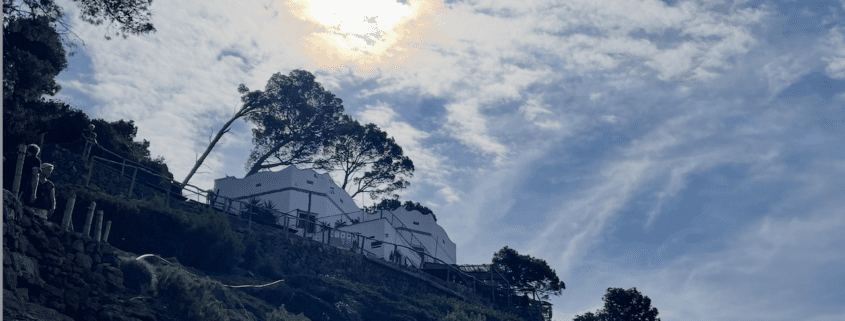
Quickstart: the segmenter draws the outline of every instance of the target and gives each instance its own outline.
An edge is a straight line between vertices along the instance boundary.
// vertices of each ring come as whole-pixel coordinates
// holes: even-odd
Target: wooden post
[[[121,168],[121,178],[124,174],[124,169],[126,164],[126,160],[124,158]]]
[[[132,194],[134,187],[136,179],[137,171],[138,173],[138,169],[139,168],[135,167],[135,172],[134,170],[131,183],[127,194],[127,198],[132,198]]]
[[[61,226],[62,230],[68,230],[69,227],[72,219],[72,215],[73,209],[75,205],[76,197],[77,197],[75,193],[73,193],[69,199],[68,199],[63,217]]]
[[[103,242],[105,242],[107,243],[110,232],[111,224],[112,226],[112,221],[107,221],[105,231],[103,237]]]
[[[22,144],[18,146],[18,156],[16,165],[16,169],[14,174],[13,189],[12,191],[15,196],[19,195],[21,184],[21,180],[24,160],[25,156],[26,146]]]
[[[89,210],[87,214],[86,221],[86,222],[83,229],[83,235],[87,236],[88,237],[90,233],[90,229],[95,209],[96,209],[96,202],[92,201],[88,208]]]
[[[93,168],[94,164],[93,161],[87,166],[89,166],[89,170],[86,178],[85,185],[85,186],[89,186],[90,181],[93,173]]]
[[[97,213],[95,227],[94,234],[95,234],[94,238],[99,242],[101,239],[102,226],[103,216],[103,210],[98,210]]]

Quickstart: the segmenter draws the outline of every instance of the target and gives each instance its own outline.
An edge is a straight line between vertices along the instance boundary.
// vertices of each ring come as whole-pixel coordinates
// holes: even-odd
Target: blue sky
[[[85,42],[60,76],[60,97],[95,118],[136,120],[139,138],[150,140],[153,154],[164,156],[176,177],[183,178],[214,135],[239,105],[238,84],[261,90],[273,73],[305,68],[345,103],[346,112],[359,120],[377,124],[395,138],[417,165],[415,175],[402,197],[431,207],[458,247],[458,263],[487,263],[503,245],[548,261],[568,287],[560,297],[553,298],[555,320],[571,320],[575,314],[597,310],[607,287],[635,288],[651,298],[664,320],[845,320],[845,232],[845,138],[845,1],[507,1],[360,1],[348,8],[328,0],[268,1],[186,1],[155,1],[151,7],[157,34],[105,40],[106,27],[80,23],[70,1],[63,2],[77,34]],[[251,145],[250,124],[239,121],[217,146],[191,183],[207,188],[224,175],[242,176]]]

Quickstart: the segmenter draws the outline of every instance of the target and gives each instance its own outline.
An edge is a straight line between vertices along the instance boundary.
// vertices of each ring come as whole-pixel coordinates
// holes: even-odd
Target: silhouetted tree
[[[375,124],[362,125],[347,115],[343,116],[333,135],[327,137],[322,149],[323,158],[315,161],[315,168],[324,170],[341,172],[343,178],[341,188],[352,187],[350,195],[352,198],[361,193],[369,193],[371,198],[375,200],[384,195],[390,194],[397,190],[406,188],[411,184],[404,179],[413,176],[414,166],[412,161],[408,157],[403,155],[403,150],[399,145]],[[359,172],[364,173],[356,177]]]
[[[149,10],[152,0],[123,0],[119,1],[107,0],[73,0],[80,9],[80,18],[84,21],[96,25],[108,22],[105,38],[110,40],[110,35],[120,35],[125,38],[129,34],[137,35],[151,33],[156,31],[150,22],[151,16]],[[3,7],[4,19],[8,20],[16,18],[46,18],[52,25],[61,27],[56,31],[64,36],[70,33],[69,28],[64,20],[64,11],[52,0],[3,0]],[[113,31],[113,27],[117,27],[117,31]],[[73,44],[68,42],[69,46]]]
[[[256,91],[248,94],[250,98],[246,103],[254,110],[245,117],[257,126],[253,131],[253,148],[245,167],[248,171],[247,175],[253,174],[263,169],[299,164],[314,164],[327,137],[332,135],[343,111],[342,101],[320,85],[311,73],[301,70],[294,70],[287,76],[277,73],[272,76],[263,91]]]
[[[643,321],[661,321],[657,317],[658,311],[655,307],[651,307],[651,299],[643,295],[634,288],[626,290],[619,288],[608,288],[607,293],[603,296],[604,308],[599,310],[595,313],[589,312],[575,317],[573,321],[614,321],[618,320]]]
[[[249,90],[244,84],[240,84],[237,91],[242,95],[241,100],[243,104],[241,108],[229,119],[217,133],[213,140],[210,141],[208,146],[202,155],[202,156],[197,159],[194,166],[186,176],[182,183],[183,186],[187,184],[202,164],[211,151],[225,133],[229,132],[232,123],[236,120],[244,117],[260,106],[260,105],[252,103],[260,95],[260,91],[250,92]]]
[[[390,211],[395,210],[402,206],[401,202],[398,195],[393,195],[393,197],[388,199],[382,199],[380,202],[368,207],[366,205],[363,210],[367,212],[372,213],[379,210],[386,210]]]
[[[554,270],[549,267],[548,263],[544,260],[532,257],[528,255],[521,255],[515,250],[506,246],[495,253],[492,262],[497,269],[502,272],[513,290],[522,293],[533,293],[536,298],[548,299],[549,294],[556,295],[560,295],[565,288],[564,282],[560,281]]]

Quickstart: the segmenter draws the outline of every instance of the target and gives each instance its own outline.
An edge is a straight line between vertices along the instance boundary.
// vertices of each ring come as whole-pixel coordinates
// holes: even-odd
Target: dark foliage
[[[407,200],[403,203],[399,200],[399,197],[395,194],[394,197],[389,199],[382,199],[380,202],[369,207],[364,207],[364,211],[371,213],[374,213],[379,210],[393,211],[402,207],[408,211],[418,211],[424,215],[432,215],[435,221],[438,221],[432,210],[425,206],[420,204],[420,203]]]
[[[343,111],[342,101],[321,86],[310,72],[295,69],[287,76],[277,72],[269,79],[264,91],[249,91],[244,86],[240,90],[244,95],[242,100],[253,111],[244,118],[257,126],[253,131],[253,149],[245,167],[248,171],[247,175],[253,174],[263,169],[299,164],[313,164],[326,138],[332,133],[340,118]]]
[[[497,269],[502,272],[513,289],[517,292],[539,294],[542,299],[547,299],[549,294],[556,295],[560,295],[565,287],[564,282],[560,281],[554,270],[549,267],[548,263],[544,260],[532,257],[528,255],[521,255],[515,250],[506,246],[495,253],[492,262]]]
[[[175,257],[184,265],[208,271],[226,272],[241,262],[244,251],[243,236],[233,231],[225,214],[210,210],[199,214],[170,209],[161,198],[154,200],[126,199],[82,187],[64,185],[57,188],[57,212],[63,212],[65,204],[71,193],[76,193],[77,197],[75,211],[86,212],[91,201],[96,201],[96,209],[104,211],[104,222],[110,220],[114,222],[111,229],[109,243],[120,249],[136,253],[153,253],[165,257]],[[74,228],[81,232],[86,215],[74,215]]]
[[[634,288],[626,290],[619,288],[608,288],[607,293],[603,296],[604,304],[604,308],[597,311],[596,313],[588,312],[583,315],[579,315],[574,318],[574,321],[612,321],[619,320],[642,321],[661,321],[657,317],[658,311],[655,307],[651,307],[651,299],[643,295]]]
[[[54,79],[67,65],[65,55],[59,37],[46,18],[22,18],[16,17],[6,21],[3,33],[3,103],[4,153],[11,152],[19,143],[37,143],[40,136],[52,120],[71,109],[67,104],[53,100],[47,100],[41,97],[54,95],[61,89]]]
[[[156,31],[150,22],[151,14],[149,10],[152,0],[123,0],[119,1],[109,0],[73,0],[80,9],[80,19],[94,25],[99,25],[108,22],[105,38],[109,40],[112,35],[126,38],[129,34],[136,35],[152,33]],[[44,18],[51,23],[59,26],[58,32],[65,36],[71,33],[64,19],[64,11],[52,0],[3,0],[3,7],[4,19],[25,18]],[[72,41],[66,40],[69,45],[74,45]]]
[[[348,115],[344,115],[332,135],[327,138],[322,150],[323,158],[316,161],[315,168],[330,171],[340,171],[343,177],[341,188],[351,187],[352,191],[349,196],[354,197],[361,193],[369,193],[373,200],[401,189],[407,188],[411,184],[404,179],[413,175],[414,168],[413,163],[408,157],[403,155],[402,148],[382,130],[373,124],[362,125]]]

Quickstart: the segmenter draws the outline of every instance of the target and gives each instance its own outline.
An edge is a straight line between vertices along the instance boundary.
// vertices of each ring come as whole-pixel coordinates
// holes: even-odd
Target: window
[[[333,194],[334,194],[334,188],[332,187],[330,187],[330,193]]]
[[[382,244],[382,242],[378,241],[373,241],[371,244],[371,248],[380,248]]]
[[[255,187],[259,187],[263,185],[261,183],[257,183],[256,185],[255,183]]]
[[[297,227],[305,229],[305,233],[315,233],[316,222],[316,215],[313,214],[308,216],[308,212],[304,212],[300,211],[298,215],[299,219],[297,223]]]
[[[415,221],[414,220],[413,225],[420,225],[420,223]]]
[[[344,203],[343,199],[340,199],[340,202],[343,203]]]
[[[310,180],[306,180],[306,183],[311,184],[312,184],[313,186],[314,182]]]

